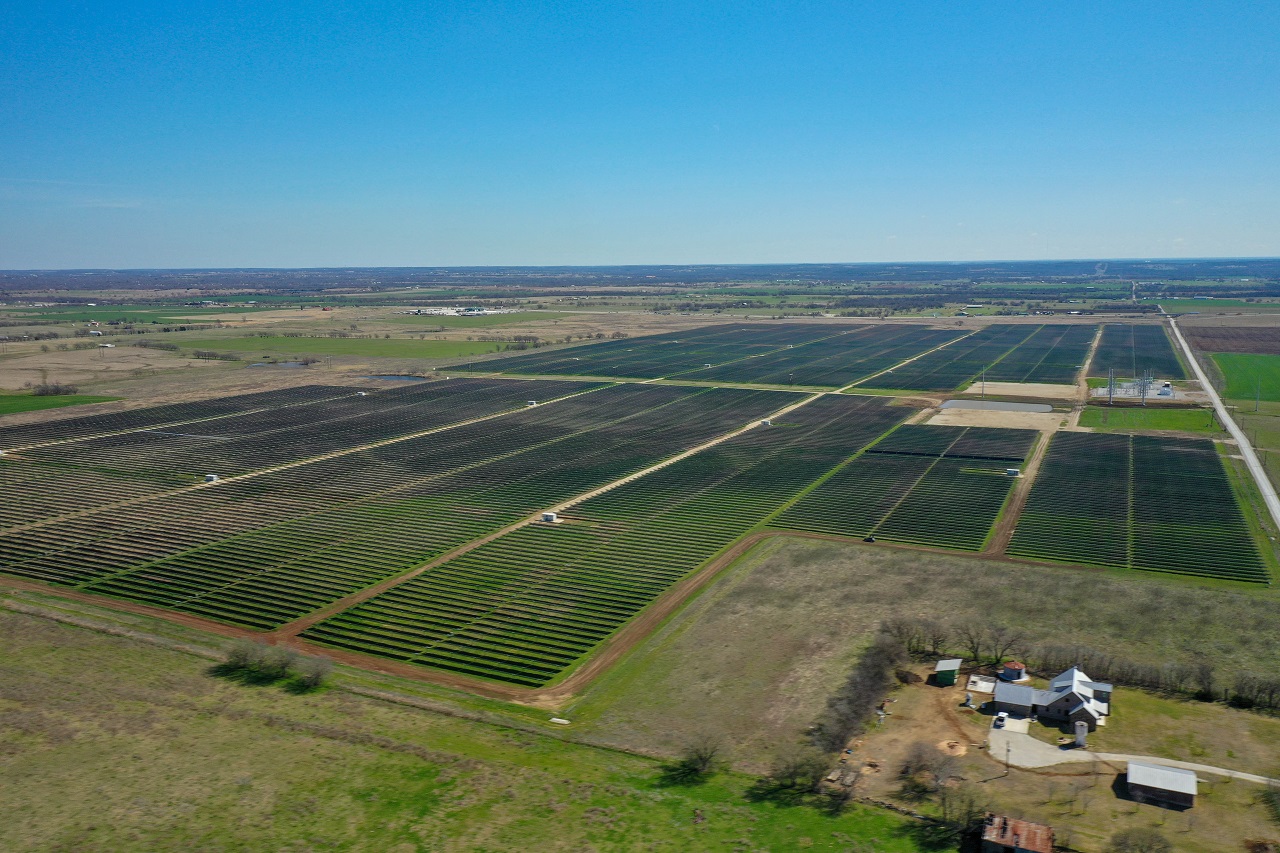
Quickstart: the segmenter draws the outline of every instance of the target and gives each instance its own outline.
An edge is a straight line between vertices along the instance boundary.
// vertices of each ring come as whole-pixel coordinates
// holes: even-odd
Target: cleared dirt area
[[[1191,344],[1197,349],[1203,352],[1229,352],[1259,354],[1280,354],[1280,327],[1274,326],[1261,327],[1257,326],[1204,326],[1188,325],[1183,330]]]
[[[994,397],[1021,397],[1038,399],[1067,400],[1073,401],[1079,399],[1079,388],[1075,385],[1039,383],[1020,383],[987,381],[985,385],[985,393]],[[971,385],[962,391],[962,395],[978,395],[983,393],[983,384],[979,382]]]
[[[1003,752],[987,748],[991,711],[964,708],[964,687],[941,688],[925,682],[900,685],[892,694],[886,719],[853,744],[845,762],[861,771],[857,792],[915,809],[938,798],[926,789],[939,781],[945,789],[963,786],[978,793],[993,809],[1055,827],[1059,843],[1090,853],[1106,851],[1108,837],[1120,827],[1155,826],[1182,851],[1205,853],[1246,849],[1240,846],[1244,838],[1270,837],[1274,831],[1256,797],[1260,786],[1202,774],[1196,808],[1182,813],[1131,801],[1116,782],[1126,770],[1124,762],[1099,761],[1058,765],[1032,770],[1005,767]],[[1123,691],[1113,724],[1150,714],[1149,703],[1134,691]],[[908,758],[919,763],[922,754],[933,767],[908,780],[901,771]],[[1052,743],[1060,734],[1057,729],[1032,723],[1036,736]],[[1159,736],[1139,745],[1162,755],[1168,750]],[[1197,702],[1219,718],[1230,718],[1242,713]],[[973,703],[979,706],[991,698],[989,694],[973,693]],[[1109,733],[1110,726],[1089,737],[1096,743]],[[1165,702],[1180,721],[1179,703]],[[1270,746],[1257,741],[1251,748],[1267,751]],[[914,670],[923,677],[930,668],[918,665]],[[1200,744],[1195,735],[1173,735]],[[1177,726],[1167,718],[1158,722],[1173,729]]]
[[[991,411],[950,408],[940,410],[926,422],[931,425],[989,427],[1032,429],[1045,432],[1052,432],[1061,428],[1067,416],[1065,412],[1044,413],[1024,412]]]
[[[52,383],[73,384],[94,383],[119,379],[140,378],[153,371],[187,370],[200,371],[227,366],[219,361],[182,358],[166,351],[119,345],[109,349],[94,347],[92,349],[42,352],[29,350],[23,354],[0,359],[0,388],[17,390],[28,384]]]

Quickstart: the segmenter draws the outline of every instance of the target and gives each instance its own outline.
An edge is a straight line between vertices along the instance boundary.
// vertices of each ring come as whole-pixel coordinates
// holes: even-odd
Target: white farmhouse
[[[1110,713],[1112,685],[1094,681],[1078,667],[1073,667],[1054,678],[1047,690],[1036,689],[1027,685],[1014,684],[1001,681],[997,683],[994,695],[995,710],[1026,716],[1035,716],[1059,722],[1085,721],[1090,731],[1095,731],[1100,721]]]

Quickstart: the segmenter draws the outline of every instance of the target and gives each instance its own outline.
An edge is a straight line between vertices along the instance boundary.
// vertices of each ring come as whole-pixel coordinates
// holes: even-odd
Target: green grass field
[[[6,639],[4,677],[0,682],[0,816],[0,848],[7,851],[242,850],[446,851],[817,850],[918,851],[909,820],[887,811],[855,804],[839,817],[808,807],[787,808],[746,798],[751,777],[726,771],[696,786],[662,786],[660,761],[364,697],[335,688],[298,696],[276,687],[249,687],[209,675],[210,661],[133,640],[0,610],[0,631]]]
[[[1082,412],[1079,425],[1103,431],[1129,432],[1144,431],[1175,431],[1199,433],[1217,433],[1222,432],[1210,409],[1163,409],[1150,407],[1116,408],[1101,406],[1086,406]]]
[[[1280,355],[1269,355],[1238,353],[1213,353],[1212,358],[1226,378],[1225,397],[1252,401],[1258,393],[1263,401],[1280,401]]]
[[[275,305],[236,306],[213,308],[177,305],[117,305],[92,307],[78,306],[56,306],[29,310],[11,309],[5,314],[19,320],[52,321],[75,323],[91,321],[105,322],[118,321],[140,324],[155,322],[167,324],[171,323],[208,321],[221,316],[231,316],[279,308]]]
[[[1249,302],[1239,299],[1218,299],[1183,299],[1159,300],[1160,306],[1168,313],[1187,313],[1194,312],[1204,314],[1227,313],[1273,313],[1280,312],[1280,302]]]
[[[39,410],[113,401],[123,399],[119,397],[86,395],[35,396],[28,394],[0,394],[0,416]]]
[[[251,360],[261,356],[350,356],[429,359],[452,358],[497,352],[502,345],[495,342],[451,340],[420,340],[369,338],[344,338],[274,337],[240,337],[210,338],[180,341],[184,349],[202,349],[220,352],[240,352],[250,354],[245,357]]]

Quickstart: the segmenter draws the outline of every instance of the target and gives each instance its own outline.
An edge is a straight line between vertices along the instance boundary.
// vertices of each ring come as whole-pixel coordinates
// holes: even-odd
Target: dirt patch
[[[993,427],[1032,429],[1045,432],[1053,432],[1061,428],[1066,417],[1066,413],[1038,413],[959,409],[943,409],[927,421],[931,425]]]
[[[994,396],[1022,397],[1040,399],[1078,400],[1079,388],[1073,384],[1021,383],[987,381],[985,385],[985,393]],[[984,387],[979,381],[961,392],[965,395],[978,395],[983,393]]]
[[[1224,352],[1258,354],[1280,354],[1280,328],[1275,327],[1273,318],[1271,325],[1259,327],[1183,325],[1183,330],[1192,345],[1201,352]]]

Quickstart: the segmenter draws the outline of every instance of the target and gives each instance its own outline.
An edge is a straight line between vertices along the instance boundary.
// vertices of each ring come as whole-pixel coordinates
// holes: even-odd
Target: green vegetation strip
[[[40,410],[115,401],[122,399],[118,397],[72,394],[74,395],[50,395],[38,396],[27,394],[13,395],[0,393],[0,416]]]
[[[1026,558],[1146,570],[1259,583],[1270,582],[1268,569],[1239,505],[1215,445],[1208,440],[1081,433],[1058,433],[1053,439],[1007,552]]]
[[[761,427],[573,507],[558,525],[532,524],[499,538],[309,629],[303,636],[314,641],[473,676],[525,686],[545,685],[558,677],[677,582],[691,574],[837,464],[904,416],[907,410],[888,407],[882,399],[828,396],[790,413],[769,427]]]
[[[1217,422],[1212,409],[1165,409],[1154,407],[1112,407],[1095,405],[1084,407],[1079,422],[1080,426],[1103,431],[1121,432],[1128,431],[1173,431],[1203,433],[1220,433],[1221,429]]]

